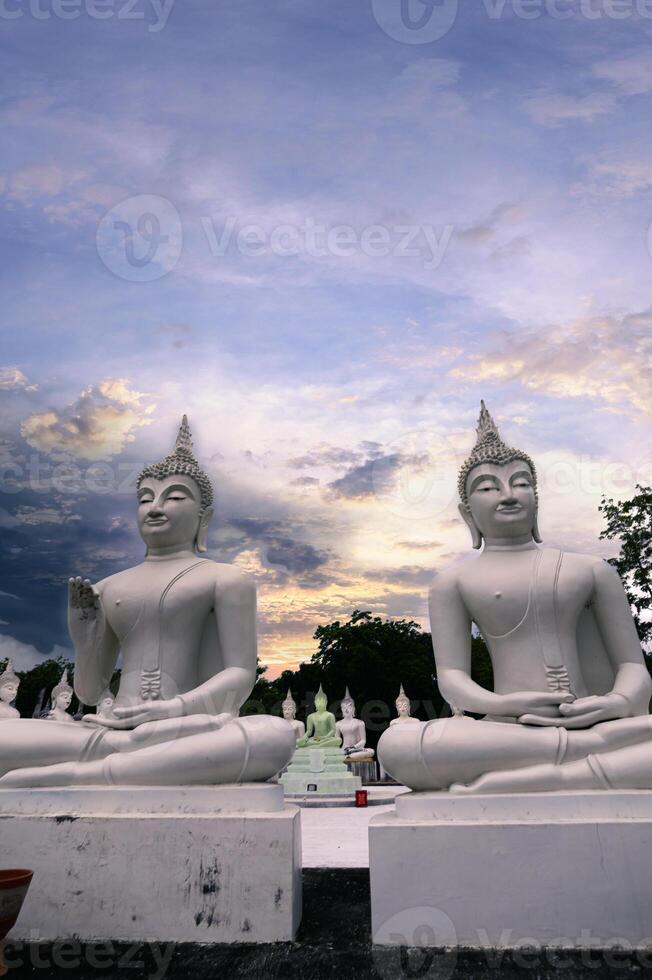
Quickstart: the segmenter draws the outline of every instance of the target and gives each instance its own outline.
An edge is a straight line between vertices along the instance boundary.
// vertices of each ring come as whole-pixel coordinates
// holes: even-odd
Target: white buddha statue
[[[375,754],[373,749],[366,747],[366,728],[364,723],[355,717],[355,704],[347,685],[344,697],[341,702],[340,706],[343,718],[336,723],[336,730],[341,738],[345,755],[348,760],[365,759],[372,759]]]
[[[8,660],[4,671],[0,676],[0,721],[11,719],[20,719],[20,712],[12,705],[18,693],[20,681],[14,670],[12,660]]]
[[[115,695],[111,692],[110,688],[108,688],[102,695],[96,707],[96,714],[105,718],[112,717],[112,711],[115,700]]]
[[[69,714],[69,710],[73,696],[73,690],[68,682],[65,670],[60,681],[54,688],[51,695],[52,707],[47,716],[47,720],[54,721],[61,723],[69,723],[76,724],[75,719]]]
[[[392,725],[382,736],[377,750],[383,766],[397,780],[416,790],[451,790],[458,793],[523,792],[569,789],[652,789],[652,728],[648,711],[652,686],[627,599],[614,567],[596,557],[539,547],[537,477],[533,461],[522,451],[505,446],[483,402],[475,447],[459,475],[460,511],[471,532],[474,547],[482,552],[474,561],[463,561],[438,575],[430,592],[430,619],[439,688],[458,716],[414,725]],[[494,692],[482,688],[471,678],[471,624],[476,623],[488,646],[494,672]],[[463,716],[465,711],[485,715],[482,721]]]
[[[399,694],[396,699],[395,704],[397,711],[397,718],[390,720],[390,726],[400,724],[420,724],[418,720],[411,717],[411,705],[410,700],[405,693],[403,685],[401,682]]]
[[[288,689],[287,697],[281,704],[283,718],[291,725],[297,742],[304,737],[306,729],[305,724],[301,721],[296,719],[296,713],[297,705],[293,698],[291,690]]]
[[[80,577],[69,579],[69,628],[76,655],[75,690],[81,703],[96,706],[109,686],[119,653],[123,657],[120,685],[111,714],[86,715],[82,724],[54,726],[44,720],[7,720],[0,749],[0,788],[13,787],[102,784],[119,785],[179,785],[233,783],[268,780],[285,766],[296,748],[293,732],[283,719],[267,716],[237,717],[256,679],[256,593],[253,581],[242,570],[204,558],[214,495],[210,481],[194,458],[189,428],[184,415],[175,448],[164,460],[143,470],[138,480],[138,526],[147,550],[143,562],[94,584]]]

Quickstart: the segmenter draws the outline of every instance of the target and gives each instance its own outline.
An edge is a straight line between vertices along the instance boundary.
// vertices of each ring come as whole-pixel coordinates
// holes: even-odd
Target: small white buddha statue
[[[401,682],[399,694],[395,702],[397,713],[397,718],[391,720],[389,725],[406,724],[419,724],[418,719],[412,718],[410,714],[411,708],[410,700],[405,693],[403,685]]]
[[[18,692],[20,681],[14,671],[12,660],[8,660],[5,670],[0,676],[0,721],[7,719],[20,719],[20,714],[13,704]]]
[[[110,688],[108,688],[102,695],[96,707],[96,714],[103,718],[108,718],[112,717],[112,711],[115,700],[115,695],[111,692]]]
[[[73,690],[68,681],[64,670],[61,680],[54,688],[51,695],[52,707],[47,716],[47,720],[62,723],[67,723],[76,724],[75,719],[70,715],[69,710],[73,696]]]
[[[342,740],[342,744],[346,758],[351,760],[372,759],[375,753],[373,749],[366,747],[366,728],[363,722],[355,717],[355,704],[347,685],[344,697],[341,702],[342,719],[337,722],[336,729]]]
[[[296,719],[296,713],[297,705],[293,698],[291,690],[288,689],[287,697],[282,703],[281,707],[283,716],[286,721],[291,724],[297,743],[305,734],[306,729],[303,722]]]

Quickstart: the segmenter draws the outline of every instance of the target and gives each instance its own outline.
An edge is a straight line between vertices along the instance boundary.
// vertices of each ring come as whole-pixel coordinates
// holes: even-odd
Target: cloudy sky
[[[312,655],[314,627],[358,608],[426,623],[426,588],[439,567],[469,552],[467,533],[456,514],[455,471],[472,444],[480,397],[485,397],[507,440],[531,453],[542,472],[542,530],[546,542],[598,554],[614,553],[598,540],[600,495],[626,496],[638,481],[651,482],[650,418],[652,155],[652,5],[641,0],[521,3],[497,0],[393,0],[217,0],[8,0],[1,6],[0,171],[2,314],[0,373],[1,499],[0,657],[13,654],[19,668],[67,647],[64,581],[73,572],[97,579],[139,560],[143,551],[134,523],[134,483],[139,467],[170,450],[182,412],[188,412],[198,455],[214,478],[218,503],[210,556],[248,568],[259,581],[260,653],[272,675]]]

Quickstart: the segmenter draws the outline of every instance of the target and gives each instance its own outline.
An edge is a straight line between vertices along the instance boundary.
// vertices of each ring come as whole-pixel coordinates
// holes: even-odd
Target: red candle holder
[[[5,976],[9,971],[4,959],[4,952],[5,938],[16,922],[32,879],[33,871],[22,869],[0,870],[0,976]]]
[[[366,808],[368,805],[368,790],[355,790],[355,806],[361,808]]]

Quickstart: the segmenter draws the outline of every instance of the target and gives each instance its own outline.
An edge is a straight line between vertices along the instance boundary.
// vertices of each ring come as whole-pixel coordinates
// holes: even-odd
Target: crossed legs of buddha
[[[392,777],[415,790],[450,790],[457,793],[524,792],[571,789],[652,788],[652,716],[641,716],[599,724],[589,729],[569,731],[561,727],[541,728],[461,718],[437,720],[413,726],[393,726],[384,733],[378,745],[378,755],[383,766]]]
[[[265,780],[274,775],[288,763],[295,749],[293,732],[282,719],[266,716],[256,716],[234,719],[229,716],[198,715],[145,724],[131,731],[118,731],[100,727],[89,730],[90,726],[64,726],[76,729],[70,733],[53,732],[54,728],[64,728],[49,722],[5,722],[2,727],[3,745],[0,749],[0,788],[87,785],[206,785]],[[45,725],[47,730],[32,728],[32,724]],[[32,765],[35,757],[42,761],[39,766]],[[8,729],[10,724],[19,726],[13,732]]]

